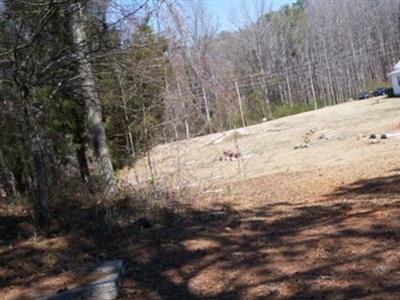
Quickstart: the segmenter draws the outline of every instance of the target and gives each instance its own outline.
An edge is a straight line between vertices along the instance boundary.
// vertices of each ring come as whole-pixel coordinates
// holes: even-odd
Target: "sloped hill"
[[[398,152],[400,144],[400,138],[391,138],[371,143],[370,135],[400,131],[400,98],[373,98],[368,100],[351,102],[291,116],[240,129],[195,138],[174,143],[156,146],[151,152],[150,157],[157,181],[167,181],[172,184],[207,185],[228,180],[246,178],[254,178],[259,176],[290,171],[304,171],[353,163],[361,163],[366,159],[372,159]],[[150,174],[147,159],[141,159],[132,170],[123,172],[122,178],[132,184],[144,183]],[[241,155],[239,160],[219,160],[226,150],[239,151]]]

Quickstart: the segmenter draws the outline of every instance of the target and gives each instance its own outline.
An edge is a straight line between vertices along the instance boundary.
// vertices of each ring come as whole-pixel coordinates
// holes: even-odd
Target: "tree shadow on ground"
[[[197,212],[196,216],[185,221],[177,227],[153,230],[142,238],[148,242],[142,249],[146,255],[129,255],[129,243],[121,254],[128,264],[126,299],[158,299],[346,299],[361,298],[398,299],[400,295],[400,268],[396,253],[400,242],[399,227],[394,224],[382,224],[383,220],[376,220],[375,213],[392,210],[390,205],[376,206],[366,211],[358,212],[349,205],[338,204],[330,206],[318,205],[290,208],[288,212],[280,217],[263,220],[253,216],[267,208],[261,207],[251,213],[233,212],[226,208],[218,212],[217,217],[214,212]]]
[[[400,177],[399,173],[394,175],[380,177],[369,179],[364,179],[360,180],[348,185],[338,188],[335,192],[330,195],[329,194],[330,198],[335,197],[361,197],[370,199],[373,198],[380,198],[397,197],[400,193]],[[392,171],[397,172],[397,169]]]
[[[165,224],[140,224],[136,222],[114,223],[106,215],[115,208],[99,205],[82,208],[78,206],[64,207],[57,217],[64,220],[63,225],[54,230],[43,242],[50,246],[26,244],[0,251],[0,268],[8,270],[8,274],[0,282],[0,289],[11,285],[22,286],[34,277],[37,267],[49,274],[57,274],[62,270],[110,259],[123,258],[126,264],[126,272],[121,299],[383,299],[400,299],[400,261],[398,254],[400,243],[400,229],[399,225],[400,209],[399,201],[392,201],[397,191],[396,183],[400,178],[392,177],[357,182],[341,188],[327,196],[328,201],[319,204],[307,203],[298,204],[283,202],[271,203],[246,210],[237,210],[229,205],[215,205],[212,209],[194,210],[188,213],[172,215]],[[358,194],[374,198],[379,197],[379,202],[366,198],[368,205],[359,207],[356,201],[341,202],[340,199],[357,198]],[[40,294],[47,287],[39,284],[35,291]],[[45,265],[44,258],[54,257],[50,265]],[[387,185],[383,193],[378,184]],[[129,207],[122,207],[130,215]],[[62,243],[56,244],[57,239],[62,239]],[[17,269],[26,264],[24,270]]]
[[[9,244],[15,241],[28,238],[32,236],[32,227],[31,229],[32,217],[25,215],[22,216],[18,215],[2,215],[0,218],[0,244]]]

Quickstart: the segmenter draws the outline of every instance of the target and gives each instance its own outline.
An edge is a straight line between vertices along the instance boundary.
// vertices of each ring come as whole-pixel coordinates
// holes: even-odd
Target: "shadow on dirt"
[[[393,213],[392,208],[399,216],[399,206],[379,204],[361,212],[352,209],[352,205],[336,204],[334,205],[314,205],[303,207],[284,207],[289,210],[284,213],[276,211],[278,217],[261,219],[262,213],[274,211],[270,204],[267,208],[261,207],[253,212],[238,212],[226,207],[214,212],[197,212],[195,216],[186,219],[177,226],[144,232],[141,241],[147,241],[147,245],[142,245],[146,255],[129,255],[129,243],[121,254],[129,264],[125,293],[125,299],[329,299],[352,299],[357,298],[398,299],[400,295],[400,267],[397,257],[397,250],[400,245],[400,234],[399,227],[384,220],[376,220],[375,214],[383,212]]]
[[[400,261],[398,255],[400,244],[400,202],[384,200],[400,192],[400,176],[395,176],[359,181],[339,189],[326,197],[330,199],[363,197],[380,199],[361,209],[351,202],[326,202],[322,204],[299,205],[283,202],[270,204],[250,210],[238,211],[228,205],[216,205],[212,210],[192,211],[184,215],[171,215],[165,224],[150,223],[145,226],[136,222],[113,223],[107,215],[109,210],[99,205],[83,209],[75,208],[58,217],[68,220],[63,223],[71,225],[58,228],[51,234],[65,237],[64,247],[37,248],[26,246],[2,251],[0,257],[0,269],[8,269],[8,276],[2,276],[0,288],[26,284],[39,268],[48,273],[56,273],[75,266],[108,259],[123,258],[126,264],[126,274],[122,292],[122,299],[363,299],[400,299]],[[51,266],[45,265],[43,259],[50,254],[55,258]],[[22,273],[18,268],[25,263],[26,267]],[[0,218],[0,224],[12,221]],[[20,280],[17,276],[26,278]]]
[[[379,198],[398,197],[400,193],[400,174],[390,175],[391,176],[380,177],[369,179],[365,179],[357,181],[349,185],[338,188],[330,197],[359,197],[371,199],[372,198]],[[392,171],[399,173],[396,169]]]

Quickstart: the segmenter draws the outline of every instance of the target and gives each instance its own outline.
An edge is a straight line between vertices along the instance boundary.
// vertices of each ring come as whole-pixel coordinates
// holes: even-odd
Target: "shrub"
[[[393,88],[388,88],[387,87],[386,92],[387,97],[394,97],[394,93]]]
[[[300,113],[308,111],[315,109],[314,108],[312,104],[294,104],[293,106],[275,105],[272,108],[272,114],[274,118],[274,119],[283,117]]]

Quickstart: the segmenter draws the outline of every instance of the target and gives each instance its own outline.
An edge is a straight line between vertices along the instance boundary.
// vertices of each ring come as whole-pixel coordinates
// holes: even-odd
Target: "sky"
[[[244,1],[248,7],[252,7],[257,0],[201,0],[206,4],[212,14],[215,15],[218,21],[220,31],[225,30],[230,31],[236,28],[234,24],[236,20],[232,20],[231,11],[234,10],[240,10]],[[290,4],[296,1],[294,0],[265,0],[265,7],[275,10],[286,4]]]
[[[218,23],[218,31],[233,31],[237,29],[241,25],[239,22],[238,11],[241,15],[244,6],[249,10],[250,16],[255,22],[255,16],[258,15],[254,12],[254,8],[257,3],[263,3],[266,10],[276,10],[284,5],[293,3],[297,0],[191,0],[194,1],[201,1],[205,4],[208,9],[208,11],[213,17],[212,24]],[[125,5],[133,2],[132,0],[115,0],[120,5]],[[109,17],[111,21],[119,18],[120,10],[116,14],[110,13]],[[182,2],[188,1],[190,0],[179,0]],[[232,16],[237,16],[233,18]]]

